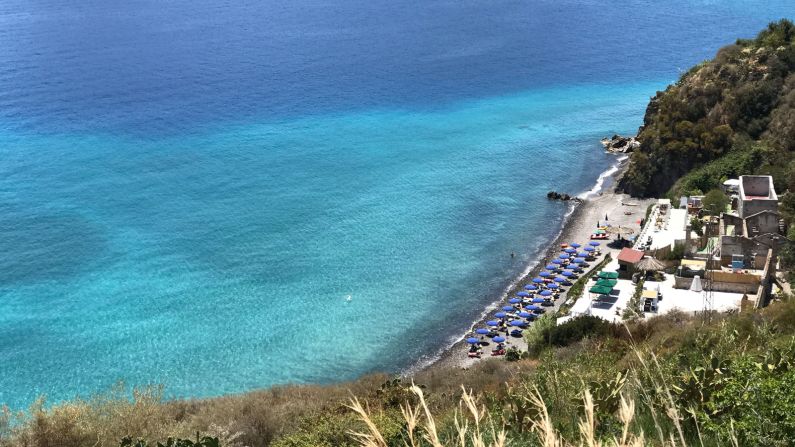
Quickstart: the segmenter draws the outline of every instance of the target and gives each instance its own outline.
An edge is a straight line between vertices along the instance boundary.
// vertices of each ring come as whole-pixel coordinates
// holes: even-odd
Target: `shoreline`
[[[570,203],[570,209],[563,217],[560,230],[547,246],[540,251],[535,261],[530,262],[525,269],[499,292],[499,298],[485,305],[482,313],[474,320],[470,326],[445,346],[436,351],[430,358],[416,363],[398,373],[402,376],[407,376],[434,368],[466,368],[490,359],[487,352],[479,362],[465,357],[466,344],[465,339],[468,333],[477,326],[484,326],[486,321],[492,319],[500,304],[510,295],[522,289],[523,279],[538,275],[546,262],[559,254],[560,244],[582,238],[583,229],[591,227],[590,221],[584,228],[583,223],[588,216],[601,215],[606,204],[614,208],[623,206],[626,195],[614,192],[613,188],[617,180],[626,168],[629,157],[623,154],[601,174],[591,189],[575,195],[583,201]],[[547,311],[556,311],[565,300],[561,299],[555,302],[554,307],[549,307]],[[517,345],[517,339],[508,339],[508,347]],[[523,340],[518,340],[521,345]]]

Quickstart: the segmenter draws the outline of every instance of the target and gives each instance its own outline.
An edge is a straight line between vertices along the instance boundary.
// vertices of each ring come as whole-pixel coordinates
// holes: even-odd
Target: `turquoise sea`
[[[538,255],[559,230],[568,207],[545,200],[547,190],[586,193],[615,159],[601,152],[598,139],[617,133],[633,133],[641,123],[647,99],[689,67],[738,37],[750,37],[771,20],[794,15],[789,1],[548,1],[318,2],[47,0],[9,0],[0,4],[0,402],[22,408],[44,393],[53,401],[99,392],[122,380],[129,385],[163,384],[169,396],[210,396],[285,383],[321,383],[349,379],[371,371],[399,371],[429,359],[463,331]]]

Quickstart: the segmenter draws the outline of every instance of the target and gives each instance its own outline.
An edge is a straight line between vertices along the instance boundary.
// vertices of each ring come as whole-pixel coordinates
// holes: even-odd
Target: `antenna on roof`
[[[713,280],[711,270],[707,267],[705,270],[705,274],[702,291],[703,303],[703,307],[702,324],[710,324],[714,307],[714,298],[712,286]]]

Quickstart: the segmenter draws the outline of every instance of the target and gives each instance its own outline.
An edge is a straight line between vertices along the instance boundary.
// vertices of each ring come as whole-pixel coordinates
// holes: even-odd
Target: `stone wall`
[[[771,212],[764,212],[746,218],[745,223],[745,234],[751,236],[762,234],[777,234],[779,231],[779,215]]]
[[[738,274],[723,272],[710,272],[709,275],[712,279],[712,290],[716,292],[739,293],[757,295],[760,288],[760,277],[756,275],[746,274]],[[689,289],[694,278],[675,276],[675,288],[680,289]],[[702,277],[702,285],[706,287],[705,279]],[[721,273],[724,275],[715,275]],[[725,275],[733,275],[731,276],[723,276]]]
[[[764,269],[763,271],[761,285],[759,288],[756,298],[756,307],[759,308],[767,306],[770,300],[772,293],[772,286],[775,273],[775,257],[774,252],[772,249],[768,251]]]

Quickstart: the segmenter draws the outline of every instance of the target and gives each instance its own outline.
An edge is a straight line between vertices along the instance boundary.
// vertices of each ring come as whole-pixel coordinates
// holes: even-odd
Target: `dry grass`
[[[131,392],[121,385],[93,398],[66,402],[48,406],[44,399],[37,400],[25,413],[13,414],[7,408],[0,412],[0,447],[51,447],[118,446],[120,439],[126,436],[162,441],[170,436],[194,439],[197,431],[221,439],[224,446],[256,446],[267,445],[286,432],[294,429],[302,419],[318,414],[346,412],[345,402],[351,394],[370,395],[386,380],[386,376],[373,375],[342,385],[277,387],[267,390],[203,400],[164,400],[161,388],[136,389]]]
[[[424,387],[404,385],[384,390],[382,386],[390,377],[377,374],[339,385],[282,387],[205,400],[164,400],[161,389],[127,391],[122,386],[96,397],[53,405],[37,402],[22,416],[0,408],[0,447],[40,447],[117,446],[121,437],[130,436],[162,441],[170,436],[194,439],[197,432],[221,438],[223,446],[263,446],[276,442],[280,446],[339,446],[344,445],[395,446],[475,446],[532,445],[557,446],[703,445],[701,427],[694,426],[693,410],[677,407],[670,384],[676,365],[671,363],[671,354],[683,346],[688,353],[743,351],[746,345],[765,346],[773,330],[765,325],[786,326],[795,319],[795,299],[752,315],[718,317],[711,327],[702,327],[700,320],[675,314],[629,325],[600,338],[582,340],[567,347],[557,348],[541,360],[524,360],[516,362],[484,362],[468,370],[434,368],[417,373],[413,379]],[[602,372],[629,371],[619,402],[614,402],[606,420],[597,384],[612,379]],[[746,334],[740,339],[716,336],[735,332]]]
[[[589,389],[583,385],[582,400],[582,413],[577,423],[577,435],[571,439],[564,438],[557,429],[549,407],[545,402],[540,391],[534,386],[523,386],[524,398],[535,407],[531,424],[536,444],[546,447],[636,447],[649,445],[686,447],[689,443],[682,425],[683,416],[675,403],[672,390],[666,380],[663,369],[654,353],[633,346],[632,351],[637,360],[637,367],[630,372],[634,379],[632,388],[621,393],[618,409],[614,415],[621,424],[620,435],[605,439],[599,439],[597,406]],[[496,425],[473,393],[463,386],[458,409],[455,414],[454,435],[444,438],[439,435],[438,424],[425,400],[422,388],[412,385],[410,389],[418,398],[418,404],[414,406],[406,404],[402,409],[406,430],[404,447],[467,447],[503,447],[507,445],[526,445],[522,443],[512,444],[503,425]],[[362,447],[386,447],[390,445],[380,433],[365,407],[354,397],[349,406],[369,430],[365,432],[350,432]],[[640,411],[650,415],[653,422],[653,438],[648,438],[643,424],[637,421]],[[696,425],[697,445],[704,446],[700,431]],[[732,433],[733,445],[737,445],[736,436]]]
[[[504,429],[496,427],[493,421],[484,416],[486,410],[480,406],[472,393],[464,389],[461,398],[460,409],[456,414],[455,434],[451,439],[442,440],[438,434],[436,422],[424,399],[422,389],[413,385],[412,390],[419,398],[418,407],[407,406],[404,410],[407,432],[405,447],[419,447],[428,445],[432,447],[504,447],[511,444]],[[635,402],[623,397],[619,417],[623,424],[622,437],[606,441],[597,440],[595,426],[595,409],[590,392],[586,389],[583,394],[584,414],[579,423],[579,438],[571,440],[563,439],[555,429],[547,406],[537,389],[533,389],[529,397],[538,409],[538,416],[533,422],[533,429],[540,444],[545,447],[637,447],[647,445],[643,432],[635,433],[632,428],[635,411]],[[368,413],[357,398],[352,398],[350,407],[368,428],[367,433],[351,432],[352,436],[357,439],[362,447],[388,447],[387,443]],[[663,440],[662,446],[687,446],[672,440]]]
[[[486,409],[479,405],[473,393],[462,387],[463,392],[454,418],[455,432],[455,439],[446,444],[442,441],[437,427],[437,423],[425,399],[424,393],[420,387],[413,385],[409,388],[416,396],[419,402],[415,407],[408,403],[401,408],[406,424],[405,447],[417,447],[428,445],[434,447],[457,446],[464,447],[468,446],[477,447],[505,447],[507,443],[505,429],[496,429],[493,420],[487,416]],[[350,406],[367,428],[367,433],[352,431],[349,433],[364,447],[389,447],[387,443],[370,416],[357,398],[352,398]]]

